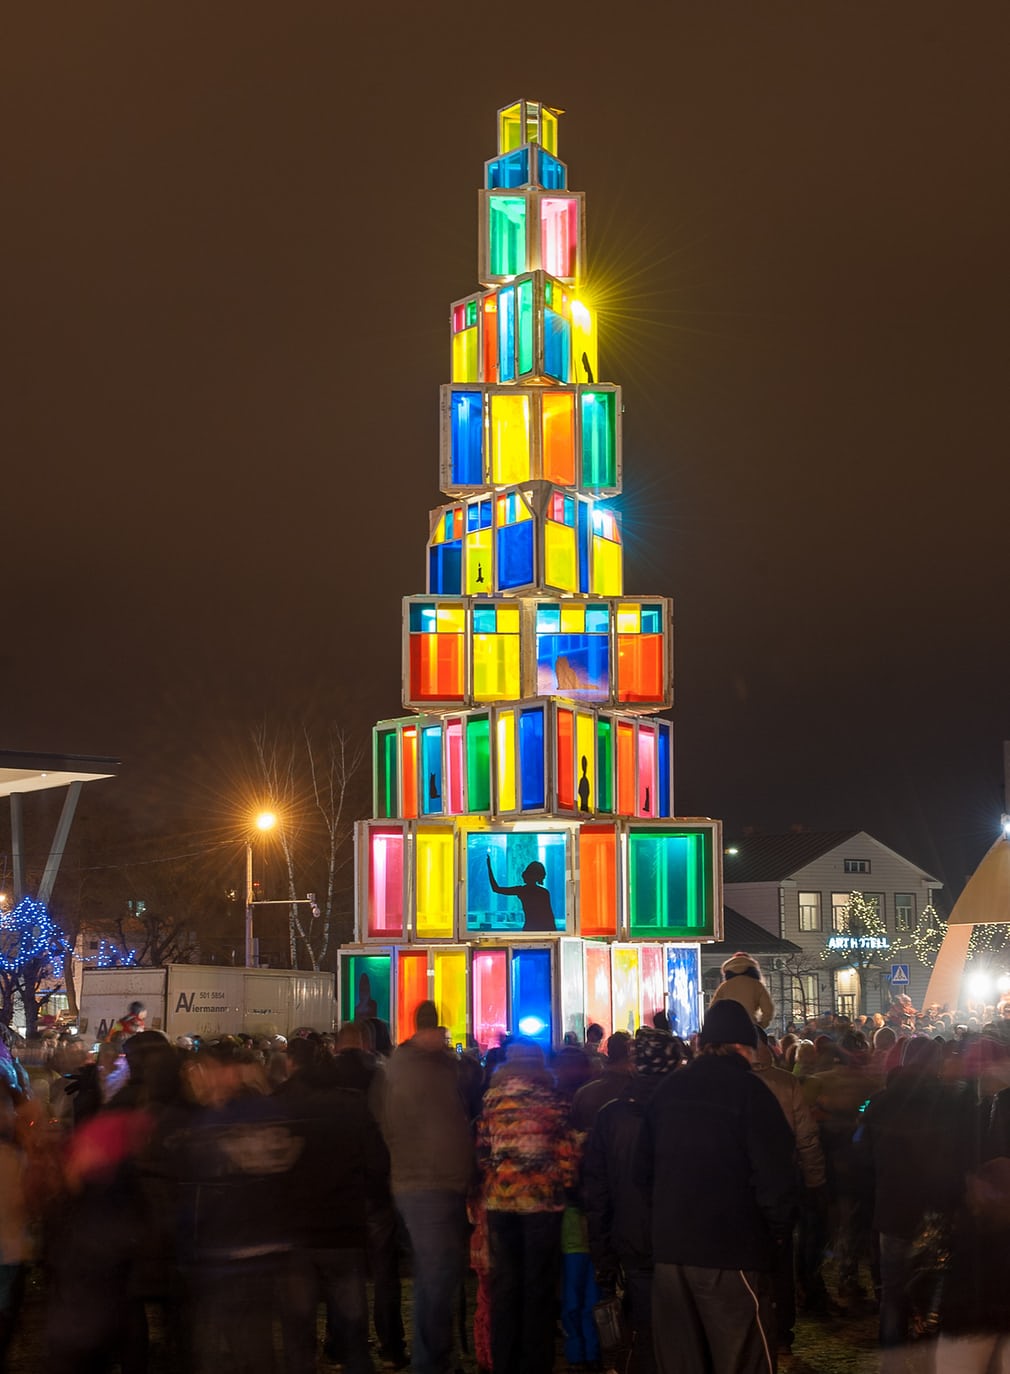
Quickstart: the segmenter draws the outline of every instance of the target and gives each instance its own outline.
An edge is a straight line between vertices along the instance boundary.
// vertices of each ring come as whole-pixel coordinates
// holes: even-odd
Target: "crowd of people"
[[[29,1265],[45,1278],[45,1368],[52,1374],[148,1369],[153,1328],[178,1371],[316,1371],[320,1359],[358,1374],[410,1368],[418,1374],[452,1374],[465,1350],[487,1374],[551,1374],[561,1345],[568,1369],[619,1369],[624,1374],[759,1374],[790,1366],[797,1312],[834,1324],[878,1310],[882,1368],[898,1370],[912,1349],[941,1374],[981,1374],[1010,1368],[1010,1015],[1000,1007],[918,1013],[905,998],[873,1017],[822,1016],[771,1034],[775,1013],[755,962],[737,955],[696,1036],[681,1040],[659,1012],[633,1034],[592,1027],[551,1052],[519,1036],[487,1049],[453,1050],[433,1002],[416,1008],[414,1033],[394,1049],[383,1021],[363,1013],[336,1032],[172,1044],[133,1007],[98,1049],[56,1032],[28,1047],[0,1027],[0,1369],[14,1335]],[[408,1263],[413,1282],[410,1351],[405,1336],[401,1276]]]

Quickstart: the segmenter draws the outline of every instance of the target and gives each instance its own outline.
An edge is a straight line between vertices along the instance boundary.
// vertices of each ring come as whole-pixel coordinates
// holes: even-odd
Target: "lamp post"
[[[252,834],[247,838],[246,849],[246,898],[245,921],[245,967],[253,967],[253,916],[254,896],[253,873],[253,851]],[[255,825],[258,830],[265,833],[274,828],[277,822],[276,814],[265,810],[256,817]]]

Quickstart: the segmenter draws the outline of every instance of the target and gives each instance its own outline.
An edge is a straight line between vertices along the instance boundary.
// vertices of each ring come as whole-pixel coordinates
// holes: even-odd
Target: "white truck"
[[[320,1032],[333,1030],[336,1011],[334,974],[212,965],[171,964],[165,967],[84,968],[78,1025],[80,1034],[94,1042],[105,1040],[113,1023],[126,1014],[130,1002],[142,1001],[147,1009],[147,1027],[165,1032],[171,1040],[184,1035],[211,1038],[225,1034],[286,1035],[299,1026],[308,1026]]]

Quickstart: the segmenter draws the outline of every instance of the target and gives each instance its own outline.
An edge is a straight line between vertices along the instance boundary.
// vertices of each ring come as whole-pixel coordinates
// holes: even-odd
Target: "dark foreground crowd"
[[[700,1034],[687,1044],[660,1024],[603,1040],[599,1028],[547,1058],[534,1042],[515,1038],[486,1054],[452,1052],[433,1003],[419,1006],[415,1034],[393,1051],[383,1022],[364,1015],[333,1036],[304,1031],[287,1042],[234,1038],[192,1048],[143,1029],[103,1046],[96,1061],[73,1039],[25,1070],[5,1033],[0,1058],[0,1369],[16,1327],[27,1267],[38,1263],[46,1281],[46,1374],[147,1370],[152,1308],[178,1371],[316,1371],[320,1307],[326,1312],[322,1356],[356,1374],[372,1372],[371,1321],[385,1368],[449,1374],[463,1345],[492,1374],[550,1374],[560,1319],[569,1367],[651,1374],[758,1374],[789,1364],[797,1308],[834,1322],[878,1306],[883,1363],[897,1370],[913,1346],[941,1374],[1010,1371],[1010,1042],[1002,1022],[944,1040],[901,1023],[862,1031],[835,1017],[775,1042],[736,999],[714,1001]],[[400,1263],[409,1246],[413,1286],[413,1336],[408,1357],[401,1312]],[[460,1303],[468,1268],[477,1275],[475,1311]]]

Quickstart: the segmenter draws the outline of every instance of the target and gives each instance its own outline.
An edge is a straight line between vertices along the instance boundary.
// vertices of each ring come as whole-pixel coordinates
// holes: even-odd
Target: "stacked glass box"
[[[665,1008],[685,1035],[696,1028],[700,1005],[699,947],[722,934],[720,822],[674,816],[672,724],[658,715],[672,706],[672,604],[666,597],[625,595],[620,521],[609,503],[622,487],[621,388],[600,380],[596,311],[584,287],[585,205],[557,154],[558,109],[523,99],[498,111],[498,154],[487,162],[480,200],[478,254],[480,289],[449,307],[450,377],[441,396],[440,485],[451,502],[429,514],[425,591],[403,598],[403,706],[412,714],[374,727],[373,817],[356,828],[356,943],[342,949],[339,994],[344,1018],[372,999],[399,1039],[409,1036],[417,1002],[432,996],[454,1041],[473,1037],[484,1050],[500,1034],[527,1034],[549,1045],[597,1020],[607,1029],[634,1029]]]

